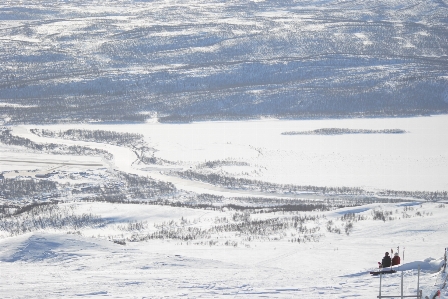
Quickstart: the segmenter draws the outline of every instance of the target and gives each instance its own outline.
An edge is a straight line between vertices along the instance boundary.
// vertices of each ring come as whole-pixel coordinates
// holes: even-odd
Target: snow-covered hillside
[[[325,213],[317,212],[307,214],[324,217],[316,222],[310,221],[306,226],[315,225],[321,228],[319,241],[291,242],[290,230],[284,238],[280,234],[268,234],[270,227],[266,226],[266,231],[251,241],[243,232],[215,232],[209,237],[189,240],[175,239],[153,239],[138,241],[138,237],[157,231],[186,228],[207,229],[226,217],[232,222],[243,223],[231,215],[235,212],[192,210],[177,208],[101,203],[64,204],[78,215],[87,212],[100,215],[108,224],[81,228],[76,231],[63,227],[33,232],[0,240],[0,286],[2,298],[91,298],[98,297],[121,298],[239,298],[376,298],[379,288],[379,277],[370,276],[369,271],[375,270],[385,251],[399,250],[402,261],[396,273],[382,277],[382,294],[400,296],[400,275],[404,273],[404,295],[416,295],[418,267],[421,269],[420,286],[425,296],[430,296],[442,287],[447,275],[441,270],[448,229],[445,206],[437,203],[372,205],[354,209],[343,209]],[[357,218],[349,235],[329,230],[327,226],[342,227],[354,212]],[[373,210],[392,211],[392,220],[373,220]],[[254,219],[289,218],[295,214],[253,214]],[[440,298],[448,298],[448,292],[445,287]],[[120,240],[126,240],[126,245],[118,244]],[[226,239],[231,241],[224,245]]]
[[[423,299],[433,299],[440,289],[440,298],[448,299],[446,260],[448,225],[448,0],[252,0],[23,0],[0,2],[0,298],[15,298],[376,298],[382,281],[382,295],[399,297],[402,276],[404,296],[423,291]],[[370,275],[386,252],[398,252],[403,260],[394,273],[379,277]]]
[[[129,0],[107,1],[46,1],[27,0],[16,2],[0,2],[0,65],[0,116],[12,123],[49,123],[55,121],[101,120],[106,121],[140,121],[156,115],[167,121],[187,121],[191,119],[242,118],[264,115],[280,117],[304,117],[378,115],[411,115],[444,112],[448,110],[447,60],[448,28],[447,24],[448,4],[446,0],[419,1],[415,0],[361,1],[320,0],[300,1],[145,1]]]

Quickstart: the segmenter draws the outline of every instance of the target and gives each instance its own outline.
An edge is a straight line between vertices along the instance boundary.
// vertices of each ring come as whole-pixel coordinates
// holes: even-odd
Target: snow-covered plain
[[[210,171],[217,173],[224,173],[234,176],[285,184],[324,186],[336,187],[340,186],[355,187],[376,190],[386,189],[412,191],[439,191],[448,190],[448,151],[448,115],[411,118],[316,120],[288,121],[271,119],[254,121],[218,122],[200,122],[188,124],[169,124],[151,123],[136,125],[107,125],[95,124],[44,126],[25,126],[13,128],[18,135],[40,142],[50,142],[82,145],[90,143],[52,138],[42,138],[29,133],[30,128],[43,128],[55,131],[73,129],[102,130],[142,134],[148,145],[155,149],[155,156],[173,162],[181,168],[196,167],[204,162],[220,160],[247,162],[246,166],[219,166]],[[99,147],[114,153],[114,166],[124,170],[162,178],[158,173],[164,167],[133,164],[136,158],[135,154],[126,148],[96,143],[89,144],[94,147]],[[313,136],[301,135],[281,135],[288,131],[307,131],[321,128],[341,128],[377,130],[386,129],[400,129],[407,132],[403,134],[358,134]]]

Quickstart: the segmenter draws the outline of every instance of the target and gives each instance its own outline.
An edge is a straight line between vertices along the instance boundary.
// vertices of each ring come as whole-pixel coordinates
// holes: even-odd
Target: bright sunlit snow
[[[407,298],[448,299],[447,249],[448,216],[448,4],[447,0],[349,0],[280,0],[276,1],[164,0],[25,0],[0,2],[0,298],[354,298]],[[401,256],[401,264],[385,268],[395,273],[376,275],[385,252]]]

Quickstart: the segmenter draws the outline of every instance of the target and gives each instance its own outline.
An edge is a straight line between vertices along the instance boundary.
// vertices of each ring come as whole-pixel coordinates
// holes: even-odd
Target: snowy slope
[[[321,298],[374,298],[378,293],[379,277],[372,277],[368,272],[374,270],[383,253],[399,246],[403,264],[397,268],[398,273],[382,277],[383,295],[400,295],[400,274],[404,273],[404,295],[415,294],[417,286],[417,271],[421,269],[420,285],[426,296],[440,288],[446,274],[438,272],[442,264],[448,226],[444,209],[435,204],[426,203],[421,206],[409,206],[425,215],[383,222],[370,219],[356,222],[350,235],[325,232],[325,237],[316,243],[293,243],[284,241],[246,242],[248,246],[215,246],[187,244],[174,240],[139,242],[129,242],[123,246],[107,241],[107,236],[123,232],[117,226],[131,220],[160,222],[175,219],[186,212],[172,214],[149,208],[142,209],[135,205],[122,205],[87,203],[78,206],[78,213],[87,210],[115,220],[115,224],[102,227],[81,229],[80,234],[66,234],[63,229],[52,232],[36,232],[0,240],[1,289],[3,298],[59,298],[99,297],[124,298],[223,298],[229,296],[247,298],[285,298],[317,296]],[[327,220],[338,222],[337,218],[351,211],[366,216],[379,206],[372,205],[360,210],[347,209],[326,213]],[[382,205],[383,210],[403,210],[403,205]],[[192,210],[187,218],[199,217],[201,211]],[[441,298],[448,298],[448,291],[444,289]],[[212,214],[204,218],[216,216]]]

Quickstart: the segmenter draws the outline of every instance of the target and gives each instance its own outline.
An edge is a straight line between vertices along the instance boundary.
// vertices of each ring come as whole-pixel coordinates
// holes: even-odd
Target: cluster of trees
[[[122,172],[115,172],[110,175],[108,184],[99,183],[79,184],[72,186],[72,193],[80,196],[83,200],[97,201],[101,201],[117,203],[142,203],[142,201],[157,201],[161,199],[173,197],[174,198],[177,194],[177,190],[172,183],[154,180],[149,178]]]
[[[176,207],[222,211],[226,210],[231,211],[243,211],[252,214],[274,213],[291,214],[297,214],[298,212],[317,211],[328,211],[340,208],[359,206],[374,203],[379,203],[402,202],[402,199],[393,199],[369,197],[360,197],[352,198],[338,197],[316,200],[288,198],[243,197],[226,198],[226,197],[209,194],[184,193],[180,190],[173,190],[165,187],[161,181],[161,190],[165,190],[169,193],[161,193],[155,196],[138,197],[136,193],[129,192],[124,181],[116,184],[110,183],[111,187],[104,191],[105,186],[100,186],[92,187],[88,185],[77,185],[75,193],[84,195],[82,200],[95,201],[103,201],[117,203],[161,205]]]
[[[71,129],[64,131],[54,131],[43,129],[31,129],[30,131],[38,136],[74,140],[91,141],[89,142],[105,143],[114,145],[127,147],[133,150],[139,160],[144,164],[155,164],[160,165],[170,163],[169,161],[155,157],[154,155],[155,149],[148,147],[143,139],[143,135],[134,133],[120,132],[101,130],[91,130]],[[69,147],[73,152],[77,152],[80,150],[72,149]]]
[[[355,222],[365,220],[368,218],[366,216],[355,213],[350,213],[350,212],[341,216],[340,219],[342,221],[348,221]]]
[[[387,190],[383,190],[376,193],[380,196],[384,196],[403,197],[411,198],[422,199],[429,201],[433,201],[444,200],[448,199],[448,191],[403,191]]]
[[[12,178],[5,178],[0,181],[0,198],[9,201],[14,201],[23,200],[27,202],[32,200],[55,199],[67,198],[72,194],[75,198],[94,201],[102,201],[127,203],[133,201],[141,203],[143,201],[159,201],[159,204],[164,204],[163,199],[175,198],[179,195],[178,191],[172,183],[154,180],[149,178],[121,172],[110,172],[107,183],[100,181],[91,180],[93,182],[78,184],[71,184],[70,182],[63,184],[47,179],[25,178],[20,177]],[[77,179],[70,172],[67,177]],[[63,176],[65,172],[60,172],[58,176]]]
[[[124,132],[125,133],[111,131],[101,130],[91,130],[71,129],[64,131],[54,131],[43,129],[31,129],[30,131],[34,134],[44,137],[59,138],[67,139],[72,140],[78,140],[96,142],[112,144],[117,145],[126,145],[135,143],[139,141],[143,138],[143,135],[134,133],[130,133]]]
[[[86,156],[101,156],[107,159],[112,159],[113,155],[104,150],[99,149],[80,146],[70,146],[60,145],[52,143],[38,143],[34,142],[27,138],[23,138],[12,134],[10,129],[2,129],[0,132],[0,142],[4,144],[9,145],[22,146],[33,150],[46,152],[54,154],[68,154]]]
[[[354,223],[360,221],[369,219],[366,216],[355,213],[346,213],[339,218],[335,219],[340,221],[341,222],[340,226],[337,226],[335,222],[332,220],[328,220],[326,224],[326,228],[328,232],[332,233],[341,234],[343,229],[345,231],[346,235],[350,234],[354,227]]]
[[[171,162],[166,160],[155,157],[154,154],[157,151],[153,148],[149,147],[143,139],[143,135],[134,133],[126,133],[102,130],[88,130],[72,129],[58,132],[44,129],[32,129],[31,132],[39,136],[56,138],[60,138],[72,140],[78,140],[110,144],[120,146],[124,146],[133,150],[139,160],[144,164],[155,164],[160,165],[167,164],[171,164]]]
[[[55,203],[33,203],[16,210],[14,214],[1,214],[0,230],[8,233],[12,236],[43,229],[66,229],[77,230],[84,227],[91,226],[100,226],[106,224],[107,221],[98,216],[91,214],[84,213],[80,215],[76,215],[73,210],[68,207],[62,207]]]
[[[292,131],[280,133],[283,135],[331,135],[352,134],[402,134],[407,132],[400,129],[387,129],[381,130],[359,129],[337,128],[324,128],[308,131]]]
[[[216,160],[212,161],[208,161],[204,163],[198,165],[197,168],[201,169],[202,168],[213,168],[225,166],[249,166],[250,164],[246,162],[241,161],[221,160]]]
[[[209,228],[194,226],[191,221],[187,221],[182,219],[181,223],[173,221],[165,222],[155,225],[156,231],[152,233],[140,236],[134,235],[130,241],[142,241],[156,239],[166,239],[177,240],[186,242],[203,239],[208,240],[218,239],[225,235],[226,242],[231,241],[230,239],[238,238],[242,241],[252,241],[256,240],[271,241],[285,239],[290,232],[294,238],[287,241],[296,242],[318,241],[322,235],[318,233],[320,229],[319,225],[311,227],[306,225],[310,223],[317,223],[325,216],[313,215],[294,216],[284,217],[278,217],[266,219],[252,219],[249,213],[245,212],[236,212],[230,218],[224,217],[220,218]],[[215,240],[212,245],[219,244]],[[223,245],[229,245],[224,242]]]
[[[417,211],[413,213],[409,213],[414,211],[415,210],[413,207],[405,206],[401,211],[397,209],[395,212],[396,215],[394,216],[394,212],[392,211],[379,210],[375,209],[371,211],[373,218],[373,220],[390,221],[403,218],[403,219],[407,218],[416,217],[422,217],[432,215],[432,213],[428,213]]]
[[[158,181],[153,179],[123,172],[118,172],[116,180],[123,183],[124,190],[126,194],[128,194],[130,198],[150,198],[158,196],[174,196],[177,190],[173,184],[169,182]]]
[[[55,198],[65,195],[57,183],[49,180],[28,179],[16,178],[12,179],[8,178],[3,178],[5,179],[0,180],[0,196],[8,200],[17,200],[37,198],[42,198],[43,196]]]
[[[202,173],[191,170],[171,172],[173,174],[187,179],[200,181],[227,188],[235,189],[250,190],[273,193],[299,194],[305,192],[319,193],[325,195],[351,195],[366,196],[363,200],[375,202],[394,202],[405,201],[401,198],[413,198],[422,199],[430,201],[434,201],[448,199],[448,191],[402,191],[386,190],[374,192],[368,191],[358,187],[326,187],[306,185],[279,184],[256,180],[231,177],[215,173]]]
[[[4,129],[0,130],[0,142],[4,144],[9,145],[22,146],[33,150],[42,151],[52,151],[58,148],[58,145],[53,143],[48,144],[42,144],[36,143],[27,138],[18,137],[11,134],[12,130],[10,129]]]
[[[394,220],[394,219],[391,215],[394,213],[391,211],[378,210],[374,209],[372,212],[373,220],[381,220],[385,222],[387,220]]]
[[[193,171],[194,170],[187,170],[185,171],[171,172],[185,179],[196,180],[228,188],[236,189],[253,190],[264,192],[277,193],[285,193],[298,194],[304,192],[309,192],[333,195],[338,195],[342,194],[347,195],[366,195],[368,192],[358,187],[325,187],[311,186],[309,185],[303,186],[287,184],[278,184],[255,180],[225,176],[214,173],[205,174]]]
[[[340,234],[341,233],[341,229],[338,227],[334,226],[334,221],[332,220],[328,220],[326,224],[326,228],[328,232]]]

